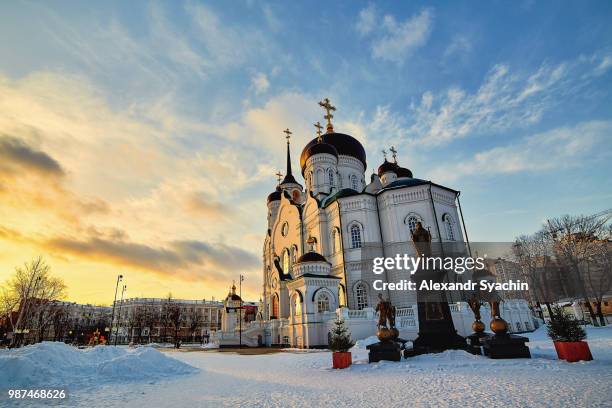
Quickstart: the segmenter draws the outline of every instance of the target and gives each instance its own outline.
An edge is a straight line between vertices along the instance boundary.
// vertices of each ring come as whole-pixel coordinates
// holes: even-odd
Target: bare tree
[[[595,312],[602,326],[606,326],[606,321],[602,309],[603,298],[612,288],[612,225],[609,225],[603,236],[594,246],[593,251],[584,264],[583,269],[587,291],[595,300]]]
[[[170,323],[171,327],[173,331],[173,340],[175,347],[179,348],[179,334],[181,326],[183,322],[183,314],[180,305],[175,303],[171,303],[168,307],[168,319]]]
[[[144,307],[143,326],[148,329],[148,336],[147,342],[150,343],[151,341],[151,337],[153,329],[160,321],[160,313],[157,308],[153,305],[148,305]]]
[[[12,291],[7,287],[0,287],[0,318],[2,318],[6,327],[9,332],[14,332],[16,321],[16,311],[18,307],[20,300],[18,294]]]
[[[588,296],[585,280],[581,269],[581,265],[585,265],[595,251],[600,241],[599,237],[605,234],[607,218],[602,217],[572,216],[566,215],[565,216],[549,220],[545,228],[546,232],[554,239],[554,251],[556,256],[559,261],[566,265],[573,276],[576,287],[579,294],[583,299],[588,309],[592,321],[596,326],[598,324],[596,316]]]
[[[527,279],[535,300],[538,305],[545,303],[549,315],[552,319],[554,315],[551,308],[551,300],[556,299],[557,295],[551,286],[547,274],[551,256],[550,245],[544,233],[539,232],[532,235],[523,235],[517,238],[513,247],[514,256],[522,268],[523,274]]]
[[[43,312],[44,309],[49,302],[58,300],[66,296],[66,286],[61,279],[50,275],[50,268],[40,256],[21,267],[16,268],[15,275],[7,282],[8,289],[3,295],[5,307],[10,307],[17,299],[17,316],[15,321],[11,323],[15,333],[22,328],[37,329],[41,321],[46,322],[51,316]],[[14,335],[11,341],[11,346],[19,345],[24,338]],[[36,334],[38,340],[41,334]]]
[[[163,304],[160,318],[162,333],[163,342],[167,342],[167,330],[171,323],[170,316],[170,310],[173,303],[172,294],[169,292]]]
[[[135,306],[137,307],[134,307],[128,312],[127,321],[128,332],[129,338],[128,342],[133,342],[134,329],[138,327],[139,323],[140,315],[139,311],[140,307]]]
[[[196,330],[201,327],[203,321],[203,317],[201,311],[194,307],[189,314],[189,324],[190,336],[192,337],[192,341],[195,341],[196,334]]]
[[[59,341],[64,339],[67,333],[69,325],[69,317],[64,308],[62,307],[57,307],[52,315],[53,337],[53,341]]]

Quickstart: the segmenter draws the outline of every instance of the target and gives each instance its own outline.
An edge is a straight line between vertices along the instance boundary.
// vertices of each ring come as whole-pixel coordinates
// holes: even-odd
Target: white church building
[[[317,122],[318,135],[303,148],[300,157],[300,166],[305,185],[297,181],[292,170],[290,132],[287,128],[287,166],[284,178],[267,198],[268,226],[263,246],[263,290],[259,318],[242,336],[254,344],[273,346],[324,347],[328,344],[328,334],[336,315],[344,318],[355,339],[374,335],[376,328],[375,308],[379,293],[372,288],[375,279],[392,282],[410,278],[408,273],[388,272],[376,276],[371,269],[374,257],[393,257],[397,254],[414,254],[411,232],[419,221],[430,233],[432,242],[455,243],[460,250],[465,250],[465,237],[459,200],[459,191],[433,182],[414,177],[412,172],[398,163],[395,149],[391,147],[392,161],[385,160],[366,182],[366,153],[362,144],[350,135],[336,132],[331,121],[335,109],[327,99],[319,103],[327,112],[326,132],[321,134],[322,127]],[[418,333],[416,294],[412,291],[384,291],[383,296],[388,297],[397,309],[396,322],[402,338],[415,339]],[[470,330],[463,322],[474,318],[466,304],[460,302],[452,309],[454,321],[460,312],[466,315],[456,327],[461,335],[468,335]]]

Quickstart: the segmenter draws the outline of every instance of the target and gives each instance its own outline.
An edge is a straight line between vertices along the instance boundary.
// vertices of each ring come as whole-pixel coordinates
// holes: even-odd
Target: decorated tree
[[[561,307],[557,306],[553,308],[554,319],[551,319],[547,324],[547,331],[549,336],[553,341],[568,342],[577,342],[586,338],[586,333],[577,320],[572,315],[567,314]]]
[[[330,333],[329,348],[330,349],[335,352],[346,352],[355,344],[351,339],[351,335],[346,326],[344,320],[338,317],[334,322],[335,326]]]

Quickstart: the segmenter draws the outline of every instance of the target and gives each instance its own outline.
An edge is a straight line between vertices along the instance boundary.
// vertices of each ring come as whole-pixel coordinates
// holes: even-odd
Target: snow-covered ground
[[[146,376],[121,364],[109,371],[94,371],[105,378],[95,382],[95,375],[84,381],[66,383],[70,396],[65,405],[90,407],[139,406],[171,407],[268,406],[282,407],[303,406],[313,407],[322,406],[358,407],[407,406],[444,407],[449,406],[608,407],[612,407],[612,327],[588,329],[588,340],[595,360],[590,362],[569,363],[557,360],[552,342],[547,338],[543,329],[528,335],[533,359],[493,360],[459,351],[420,356],[400,362],[367,363],[366,341],[360,341],[353,350],[354,365],[344,370],[331,370],[331,354],[327,352],[300,353],[291,352],[257,355],[241,355],[213,350],[185,352],[166,351],[160,356],[157,350],[146,348],[124,353],[123,360],[131,354],[155,352],[155,364],[146,366],[156,372],[165,369],[169,361],[156,359],[166,356],[175,363],[183,362],[199,369],[190,374],[183,364],[164,378],[158,374]],[[119,351],[109,346],[109,351],[90,350],[105,356]],[[3,379],[0,388],[6,388],[10,383]],[[0,351],[0,362],[5,356],[7,351]],[[41,370],[46,366],[44,360],[38,365]],[[73,362],[66,359],[66,369]],[[86,368],[75,373],[87,373]]]
[[[68,386],[78,388],[89,387],[105,383],[115,383],[137,379],[142,381],[176,377],[177,376],[191,374],[200,371],[190,365],[167,356],[151,347],[143,347],[136,349],[100,346],[82,350],[62,343],[45,342],[18,349],[0,351],[0,389],[19,388],[43,388]]]

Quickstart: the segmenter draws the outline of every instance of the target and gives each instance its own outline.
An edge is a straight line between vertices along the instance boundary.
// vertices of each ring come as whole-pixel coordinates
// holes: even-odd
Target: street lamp
[[[241,273],[240,275],[239,284],[239,295],[240,299],[239,316],[239,348],[243,347],[242,346],[242,330],[241,326],[242,320],[242,313],[243,303],[241,289],[243,279],[244,281],[244,277]]]
[[[118,320],[117,329],[115,332],[115,339],[114,343],[115,347],[117,345],[118,329],[121,312],[124,296],[127,286],[123,284],[121,299],[120,305],[118,313]]]
[[[113,304],[112,311],[112,315],[110,325],[109,334],[112,334],[112,328],[114,317],[115,311],[115,307],[117,295],[118,288],[119,282],[123,279],[123,275],[119,274],[117,278],[116,287]]]

